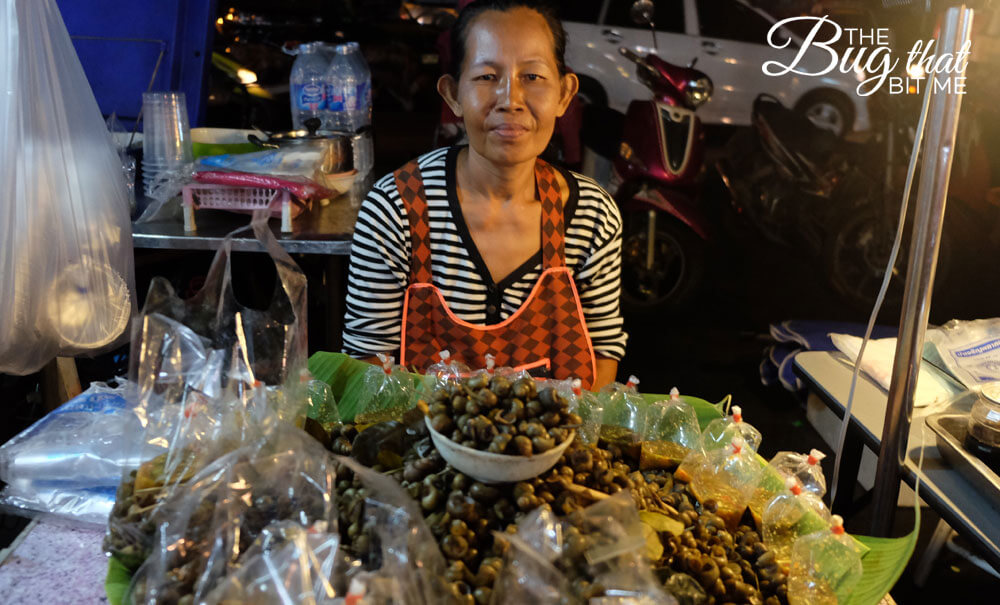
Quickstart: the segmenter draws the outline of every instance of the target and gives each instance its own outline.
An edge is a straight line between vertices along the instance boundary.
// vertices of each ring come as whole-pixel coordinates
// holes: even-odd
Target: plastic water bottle
[[[353,119],[357,111],[357,88],[358,78],[355,72],[355,65],[349,56],[350,52],[347,45],[337,45],[335,55],[325,74],[326,106],[326,113],[324,123],[325,129],[346,132],[354,132]]]
[[[371,71],[360,50],[360,45],[356,42],[349,42],[347,46],[349,51],[349,56],[354,66],[354,70],[357,77],[357,113],[352,116],[352,124],[356,130],[362,126],[372,124],[372,92]]]
[[[326,63],[321,54],[321,43],[316,42],[299,45],[298,56],[293,65],[290,78],[290,92],[293,128],[297,130],[304,128],[303,124],[307,119],[315,117],[322,119],[325,105],[325,95],[324,76],[326,69]]]
[[[354,93],[352,98],[348,90],[345,100],[350,97],[354,102],[349,107],[346,102],[342,123],[342,129],[357,133],[360,129],[371,124],[372,119],[371,96],[371,72],[360,50],[358,42],[350,42],[343,45],[343,52],[350,66],[354,84]],[[354,138],[354,164],[362,178],[369,174],[374,164],[372,135],[370,131],[365,131]]]

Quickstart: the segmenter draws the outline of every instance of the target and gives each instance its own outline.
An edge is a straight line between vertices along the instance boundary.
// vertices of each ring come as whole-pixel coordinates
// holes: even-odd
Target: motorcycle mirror
[[[655,6],[651,0],[636,0],[632,5],[630,9],[630,17],[635,24],[639,25],[648,25],[652,23],[655,10]]]

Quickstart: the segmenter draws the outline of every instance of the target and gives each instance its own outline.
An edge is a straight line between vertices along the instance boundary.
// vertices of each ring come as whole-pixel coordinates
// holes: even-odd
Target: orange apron
[[[494,355],[497,365],[526,369],[547,368],[550,376],[559,379],[580,378],[585,388],[591,388],[596,378],[596,359],[584,318],[581,303],[570,269],[566,266],[564,250],[564,220],[561,196],[553,169],[541,160],[537,160],[535,170],[536,185],[542,209],[541,241],[542,273],[523,305],[506,320],[494,325],[476,325],[458,318],[448,306],[438,288],[432,284],[430,234],[426,197],[418,165],[413,160],[395,172],[395,181],[409,220],[412,249],[410,284],[405,294],[402,325],[400,363],[406,367],[414,366],[422,372],[438,360],[437,354],[444,349],[452,352],[452,358],[475,368],[485,367],[487,354]]]

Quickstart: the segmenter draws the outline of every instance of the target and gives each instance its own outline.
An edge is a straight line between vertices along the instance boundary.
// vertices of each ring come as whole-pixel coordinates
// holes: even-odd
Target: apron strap
[[[428,216],[428,205],[421,175],[417,161],[413,160],[394,172],[397,190],[407,212],[411,241],[411,283],[431,283],[431,263],[430,230]]]
[[[563,206],[560,192],[554,169],[547,163],[538,158],[535,167],[536,185],[541,205],[541,239],[542,269],[565,266],[564,246],[565,242]]]

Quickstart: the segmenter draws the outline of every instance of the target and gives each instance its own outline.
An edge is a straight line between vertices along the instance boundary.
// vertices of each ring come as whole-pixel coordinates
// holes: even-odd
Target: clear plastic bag
[[[816,449],[812,449],[809,454],[803,454],[785,451],[779,452],[769,461],[768,465],[775,475],[783,482],[788,478],[795,478],[803,489],[821,500],[826,491],[826,484],[820,462],[826,455]],[[762,517],[765,508],[773,497],[779,493],[784,493],[777,481],[768,479],[766,474],[762,474],[762,479],[751,499],[750,508],[757,516]]]
[[[369,583],[367,593],[374,603],[403,603],[415,605],[429,605],[457,602],[445,579],[446,563],[436,540],[426,523],[418,505],[394,479],[368,468],[349,458],[337,456],[335,460],[355,473],[367,491],[365,502],[363,531],[371,536],[372,543],[378,555],[368,561],[368,567],[376,577]]]
[[[168,497],[153,519],[158,527],[152,552],[134,579],[130,591],[133,603],[174,603],[188,596],[199,603],[226,577],[240,568],[243,555],[265,528],[275,522],[286,521],[321,532],[337,532],[337,510],[330,495],[334,490],[336,473],[333,460],[317,441],[292,425],[279,422],[258,440],[218,458],[195,475],[185,486]]]
[[[141,426],[134,410],[134,402],[127,399],[129,391],[134,391],[122,380],[117,387],[110,387],[103,383],[93,383],[87,390],[58,408],[0,447],[0,479],[8,484],[3,493],[0,503],[20,509],[51,514],[91,523],[105,524],[113,503],[115,490],[125,468],[134,468],[138,463],[136,453]]]
[[[293,522],[279,522],[266,527],[251,546],[243,555],[240,567],[224,579],[204,600],[205,605],[220,605],[238,603],[249,605],[306,605],[335,604],[347,590],[346,576],[352,561],[340,548],[340,534],[323,530],[320,523],[308,528]]]
[[[838,603],[847,603],[863,572],[859,548],[856,542],[844,532],[843,521],[838,515],[833,515],[831,528],[812,533],[798,538],[793,545],[788,584],[789,601],[794,604],[811,605],[834,605]]]
[[[663,589],[642,553],[646,543],[643,525],[630,495],[622,492],[572,514],[563,521],[557,519],[545,508],[537,509],[519,521],[516,535],[497,534],[497,539],[506,539],[510,544],[503,567],[494,588],[494,603],[505,604],[540,603],[649,603],[676,604],[676,600]]]
[[[439,361],[429,366],[426,375],[438,381],[442,381],[457,380],[471,372],[470,368],[462,362],[452,359],[450,351],[445,350],[438,353]]]
[[[776,495],[764,509],[762,516],[762,535],[765,545],[774,551],[776,560],[782,565],[788,565],[792,547],[796,539],[809,531],[802,522],[807,514],[812,513],[824,520],[829,520],[830,513],[823,501],[815,494],[803,490],[801,484],[793,477],[787,477],[786,482],[787,491]]]
[[[580,416],[581,425],[577,430],[577,440],[584,444],[597,445],[600,435],[604,410],[603,405],[598,396],[591,392],[582,389],[582,382],[579,378],[568,381],[559,381],[557,387],[559,391],[567,400],[569,404],[569,411]]]
[[[140,424],[133,410],[135,403],[127,399],[129,388],[123,379],[115,388],[100,382],[94,383],[86,390],[47,415],[0,447],[0,480],[10,483],[16,480],[43,480],[81,486],[116,485],[124,468],[136,465],[134,447],[129,445],[129,439],[135,440]]]
[[[161,341],[165,346],[163,350],[176,352],[172,362],[165,359],[159,366],[161,381],[143,377],[148,389],[141,388],[136,412],[144,426],[137,451],[138,467],[126,468],[119,484],[114,507],[108,519],[108,530],[104,544],[105,550],[116,557],[128,568],[134,569],[144,561],[152,549],[155,524],[153,520],[176,491],[216,458],[258,437],[268,426],[267,418],[276,414],[253,410],[268,406],[263,388],[252,389],[236,394],[229,390],[221,391],[221,377],[227,360],[223,351],[204,351],[194,334],[175,322],[152,314],[145,319],[171,325],[175,329]],[[259,424],[250,422],[259,416],[265,420]],[[198,359],[204,360],[199,367],[192,364]]]
[[[496,539],[508,541],[509,545],[502,568],[492,591],[492,605],[520,605],[528,603],[540,605],[561,605],[566,602],[564,595],[570,595],[570,583],[563,572],[558,568],[530,543],[518,535],[510,535],[497,532]],[[561,549],[561,541],[543,545],[548,549]]]
[[[372,365],[365,371],[359,396],[359,409],[353,421],[360,424],[368,424],[400,419],[405,411],[411,407],[413,392],[413,381],[409,374],[400,365],[394,365],[394,357],[379,353],[380,366]]]
[[[702,433],[702,446],[705,451],[720,449],[730,445],[736,437],[740,437],[748,447],[755,452],[762,441],[762,436],[759,430],[743,420],[742,412],[740,406],[732,406],[732,415],[711,421]]]
[[[301,270],[277,242],[268,225],[267,210],[255,212],[250,226],[239,229],[227,235],[213,261],[202,289],[189,299],[180,299],[165,279],[153,278],[142,314],[156,313],[179,322],[210,342],[207,348],[228,351],[232,360],[241,360],[250,372],[251,384],[258,380],[267,385],[296,384],[307,360],[306,278]],[[264,246],[277,272],[274,296],[268,310],[246,308],[236,300],[233,290],[230,258],[232,253],[232,237],[249,228]],[[133,351],[142,349],[143,341],[133,338]]]
[[[983,385],[1000,379],[1000,318],[991,318],[968,321],[951,320],[939,328],[927,331],[927,340],[933,343],[941,360],[950,373],[971,390],[979,390]]]
[[[604,408],[603,417],[603,426],[608,427],[616,427],[615,431],[620,432],[623,428],[630,434],[629,439],[637,442],[644,425],[644,416],[645,402],[636,389],[640,381],[634,376],[630,376],[626,384],[614,382],[601,389],[599,396]]]
[[[745,445],[741,437],[736,437],[730,444],[722,448],[706,452],[692,451],[684,460],[678,470],[690,477],[691,486],[700,501],[713,500],[717,503],[717,514],[725,520],[731,531],[735,529],[759,483],[762,469],[754,451]]]
[[[0,15],[0,173],[0,351],[0,373],[25,375],[36,371],[56,356],[93,354],[116,347],[128,338],[127,327],[136,307],[133,255],[128,199],[121,164],[89,84],[54,0],[4,0]]]
[[[642,469],[678,465],[690,451],[700,449],[702,438],[697,416],[692,406],[681,400],[678,389],[671,389],[669,400],[655,402],[646,408],[644,427],[640,436],[643,442],[640,463]]]
[[[826,482],[820,462],[825,458],[825,454],[817,449],[812,449],[809,454],[802,454],[794,452],[779,452],[770,460],[769,464],[783,474],[795,477],[800,483],[803,489],[812,493],[821,498],[826,494]]]

